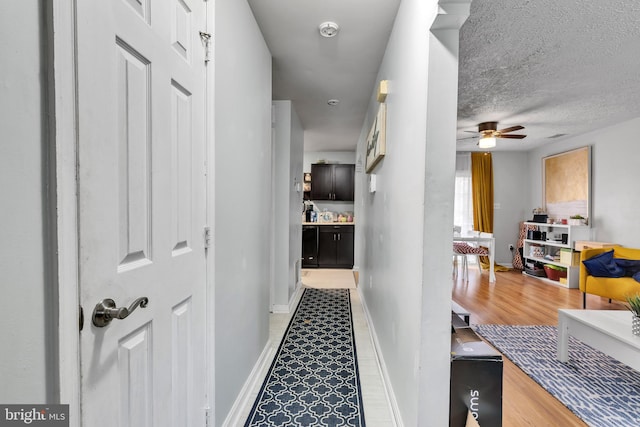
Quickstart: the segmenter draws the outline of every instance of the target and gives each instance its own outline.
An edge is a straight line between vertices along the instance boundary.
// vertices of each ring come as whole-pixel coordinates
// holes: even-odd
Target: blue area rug
[[[492,344],[509,359],[586,423],[594,427],[621,427],[640,426],[640,373],[597,350],[596,350],[569,336],[569,362],[565,364],[556,359],[557,329],[551,326],[478,325],[474,327],[478,333]]]
[[[301,426],[365,426],[355,347],[349,289],[316,289],[306,288],[293,316],[247,421],[244,427]]]

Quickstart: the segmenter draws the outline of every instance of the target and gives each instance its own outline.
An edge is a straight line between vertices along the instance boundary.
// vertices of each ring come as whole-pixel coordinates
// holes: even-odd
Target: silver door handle
[[[126,307],[117,308],[114,300],[109,298],[103,300],[96,305],[92,317],[93,324],[97,327],[104,327],[110,324],[113,319],[124,319],[130,315],[138,306],[145,308],[149,301],[147,297],[140,297],[133,302],[128,308]]]

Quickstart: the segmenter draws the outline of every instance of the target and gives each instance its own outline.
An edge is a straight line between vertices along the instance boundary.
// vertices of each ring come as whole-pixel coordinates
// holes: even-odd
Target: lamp
[[[494,136],[490,135],[484,135],[480,138],[479,143],[479,147],[483,149],[492,148],[496,146],[496,139]]]

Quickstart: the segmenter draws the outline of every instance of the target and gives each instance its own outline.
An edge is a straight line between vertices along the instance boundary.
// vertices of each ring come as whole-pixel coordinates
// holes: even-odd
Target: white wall
[[[592,185],[591,192],[592,210],[591,225],[595,240],[618,243],[630,247],[640,247],[640,227],[635,219],[635,212],[640,204],[640,193],[636,189],[634,184],[640,180],[640,169],[636,164],[636,159],[640,153],[636,143],[637,138],[636,133],[640,122],[638,118],[595,131],[557,141],[529,152],[493,152],[494,186],[494,203],[499,204],[501,208],[494,210],[494,232],[496,239],[496,259],[498,263],[507,263],[510,258],[507,248],[508,243],[517,244],[518,222],[532,219],[532,210],[543,205],[542,194],[542,159],[547,156],[586,146],[592,146]]]
[[[311,152],[305,151],[303,159],[303,168],[304,172],[311,172],[311,164],[316,163],[321,160],[323,160],[332,163],[354,164],[356,161],[356,155],[355,151],[331,151]]]
[[[215,402],[216,426],[222,423],[268,341],[270,254],[271,245],[268,213],[271,200],[271,56],[246,1],[218,0],[215,4],[215,122],[215,192],[215,215],[214,238],[215,264],[215,367],[216,393]]]
[[[429,29],[437,14],[437,1],[405,0],[401,3],[378,77],[390,81],[387,102],[386,155],[373,172],[377,180],[377,192],[368,193],[368,175],[361,171],[356,173],[356,263],[360,268],[360,290],[369,313],[386,372],[395,396],[396,404],[404,425],[446,425],[448,418],[448,395],[450,344],[450,249],[453,220],[453,187],[455,167],[455,134],[457,78],[449,67],[457,71],[457,58],[430,36]],[[378,107],[373,90],[366,122],[361,132],[356,158],[365,158],[366,137]],[[445,126],[437,122],[442,118],[437,112],[438,103],[445,103]],[[441,93],[435,88],[446,82],[448,90]],[[427,103],[433,89],[439,100]],[[430,50],[434,44],[441,49],[432,57]],[[441,58],[446,64],[444,68],[436,64]],[[457,43],[457,32],[452,39]]]
[[[54,401],[51,377],[55,371],[54,328],[52,310],[55,305],[53,286],[47,279],[54,277],[47,262],[48,246],[45,235],[48,231],[44,222],[46,215],[45,175],[47,164],[42,161],[46,154],[46,128],[43,124],[45,96],[46,62],[42,59],[44,54],[42,6],[40,1],[8,0],[0,2],[0,54],[2,71],[0,75],[0,196],[2,207],[0,211],[0,278],[2,325],[0,329],[0,340],[3,350],[0,359],[0,376],[3,385],[0,391],[0,403],[45,403]]]
[[[512,255],[507,246],[511,244],[517,247],[520,221],[532,219],[532,210],[528,208],[529,194],[531,190],[531,183],[529,177],[529,165],[527,152],[508,152],[501,151],[492,153],[494,186],[494,236],[496,240],[496,262],[508,266],[512,264]]]
[[[449,402],[449,387],[451,324],[451,233],[453,226],[455,166],[456,155],[455,148],[457,112],[459,30],[469,14],[469,3],[441,1],[438,5],[438,14],[431,27],[429,42],[425,164],[423,229],[423,267],[421,304],[421,337],[418,374],[419,384],[417,425],[447,425],[449,417],[447,409]]]
[[[526,209],[529,218],[532,209],[542,205],[542,157],[585,146],[592,146],[592,180],[591,193],[592,209],[590,221],[594,234],[593,238],[598,241],[611,242],[631,247],[640,247],[640,224],[637,218],[640,205],[640,192],[637,187],[640,180],[640,168],[637,163],[640,158],[640,149],[638,145],[638,129],[640,125],[640,117],[596,131],[573,137],[542,147],[529,153],[529,163],[531,192]]]
[[[299,268],[301,267],[302,241],[302,204],[303,194],[302,190],[303,174],[304,138],[304,131],[301,123],[294,108],[292,108],[291,117],[291,157],[289,166],[290,174],[290,179],[288,188],[289,202],[289,256],[288,273],[289,271],[288,292],[289,301],[291,301],[299,280]],[[300,191],[293,191],[292,187],[295,182],[300,183]]]
[[[274,101],[275,128],[275,137],[274,146],[275,152],[274,189],[275,216],[274,251],[274,292],[272,306],[275,311],[285,311],[291,302],[296,288],[299,266],[296,262],[301,259],[302,234],[302,180],[303,148],[304,138],[302,126],[291,101]],[[299,192],[296,187],[297,183],[301,187]]]

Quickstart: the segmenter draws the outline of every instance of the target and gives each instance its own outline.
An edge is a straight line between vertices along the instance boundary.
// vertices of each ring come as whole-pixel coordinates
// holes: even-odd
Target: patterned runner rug
[[[306,288],[292,318],[246,423],[244,427],[299,426],[365,426],[364,416],[356,356],[349,289],[314,289]]]
[[[553,326],[518,326],[496,325],[476,325],[476,331],[494,345],[497,349],[586,423],[594,427],[619,427],[640,426],[640,373],[599,351],[592,348],[572,337],[569,340],[569,362],[565,364],[556,359],[557,329]]]

